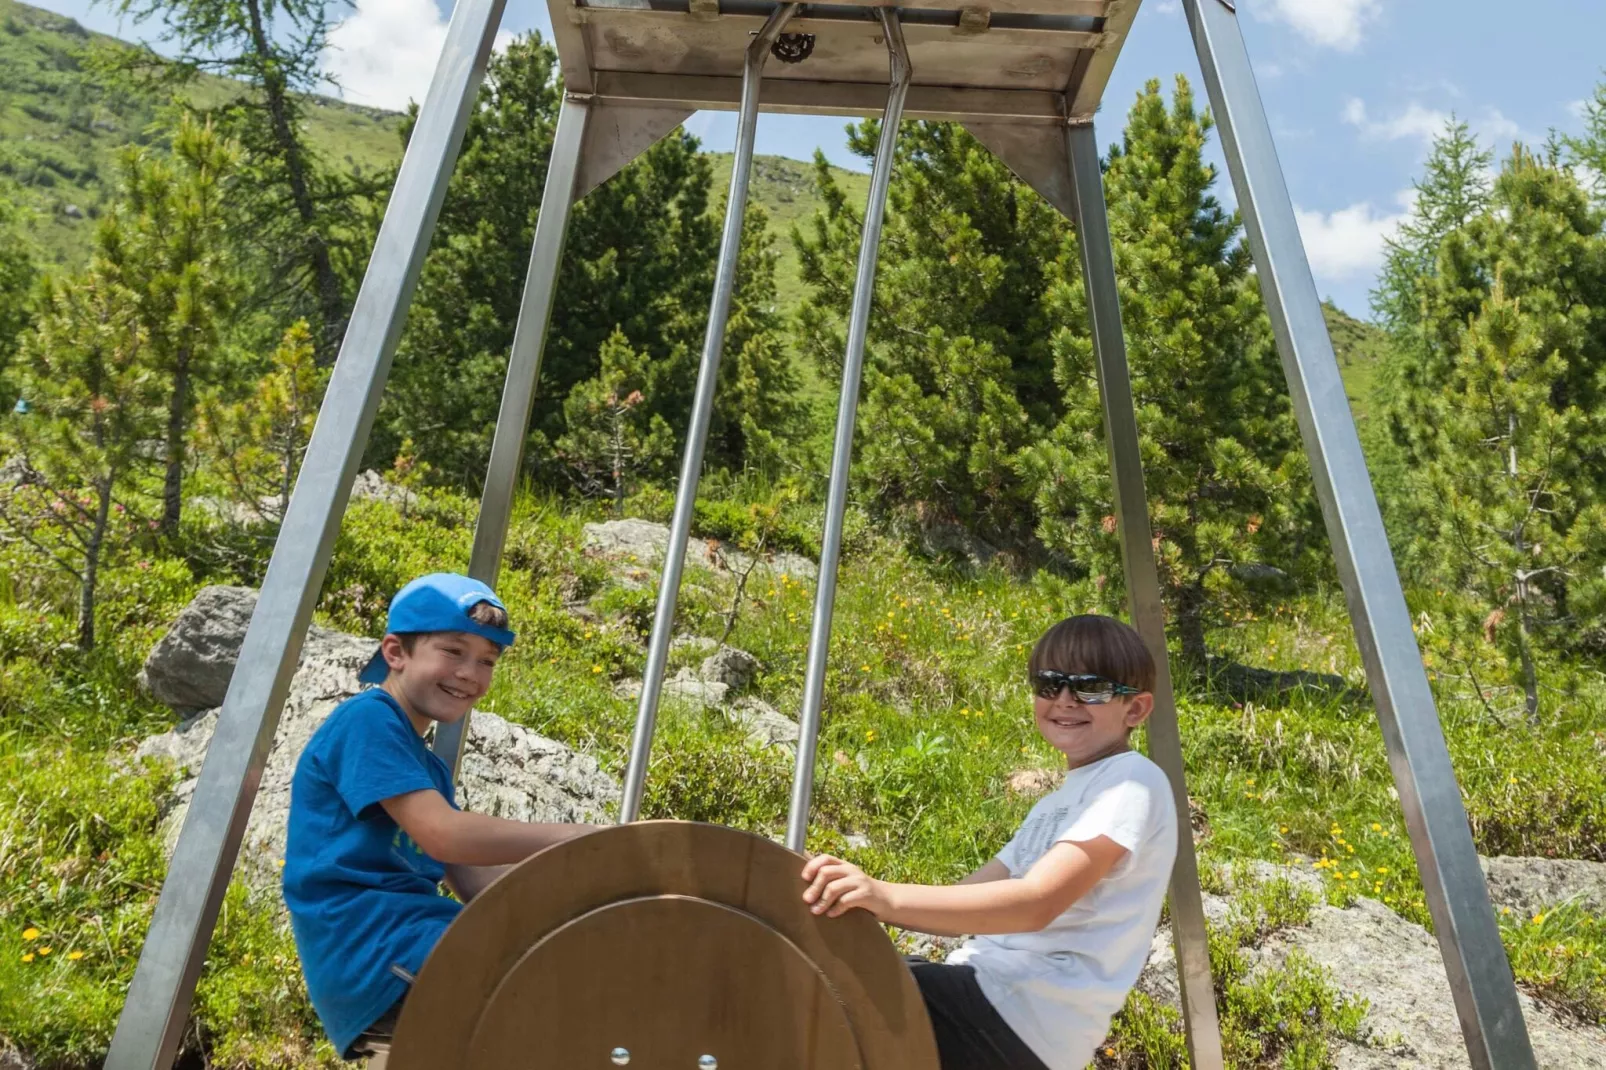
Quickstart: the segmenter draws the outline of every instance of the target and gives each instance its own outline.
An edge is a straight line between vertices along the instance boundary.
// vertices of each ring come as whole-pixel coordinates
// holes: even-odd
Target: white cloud
[[[1363,31],[1381,9],[1381,0],[1269,0],[1264,6],[1257,4],[1255,10],[1265,10],[1264,16],[1284,23],[1315,44],[1347,51],[1358,47],[1363,37]]]
[[[1351,98],[1346,103],[1342,116],[1344,122],[1360,129],[1364,137],[1380,140],[1416,139],[1429,142],[1443,131],[1452,118],[1448,113],[1413,102],[1402,112],[1390,119],[1376,120],[1371,117],[1364,101],[1358,98]]]
[[[1374,277],[1384,260],[1384,244],[1409,217],[1412,193],[1408,191],[1397,197],[1400,211],[1392,214],[1377,209],[1367,201],[1330,213],[1314,212],[1296,208],[1296,217],[1313,272],[1322,283]]]
[[[1384,119],[1373,119],[1364,101],[1358,98],[1349,98],[1340,116],[1346,124],[1357,127],[1365,138],[1376,140],[1418,140],[1425,144],[1430,143],[1455,119],[1450,113],[1414,102],[1392,117]],[[1481,117],[1467,121],[1473,133],[1483,143],[1500,146],[1522,138],[1521,127],[1498,109],[1489,108]]]
[[[446,38],[448,24],[434,0],[355,0],[353,12],[331,29],[323,60],[325,72],[340,86],[341,97],[353,103],[402,111],[411,99],[423,103]],[[505,47],[512,36],[504,32],[497,37],[497,48]]]

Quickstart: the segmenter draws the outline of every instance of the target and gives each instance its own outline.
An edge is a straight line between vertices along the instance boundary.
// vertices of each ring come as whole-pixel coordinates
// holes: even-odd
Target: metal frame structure
[[[739,109],[737,150],[710,314],[619,819],[638,818],[732,292],[759,111],[884,115],[868,202],[849,327],[786,845],[801,850],[806,837],[854,426],[882,220],[901,117],[958,121],[1078,227],[1132,619],[1160,665],[1150,751],[1172,781],[1182,834],[1169,897],[1192,1066],[1220,1070],[1223,1064],[1182,758],[1093,118],[1140,0],[902,0],[858,0],[857,6],[725,0],[549,0],[565,86],[468,572],[491,583],[498,575],[572,204],[702,108]],[[117,1070],[170,1067],[405,316],[506,0],[457,0],[442,57],[406,153],[105,1066]],[[1535,1065],[1511,975],[1235,10],[1232,0],[1183,0],[1316,484],[1473,1068],[1523,1070]],[[814,56],[762,75],[781,32],[808,35]],[[436,734],[435,749],[456,770],[467,723]]]

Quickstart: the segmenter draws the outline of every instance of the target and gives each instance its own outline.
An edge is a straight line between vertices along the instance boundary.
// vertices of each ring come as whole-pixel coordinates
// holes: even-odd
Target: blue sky
[[[1409,209],[1409,189],[1432,136],[1454,112],[1503,155],[1515,139],[1540,142],[1551,128],[1573,133],[1581,128],[1580,106],[1606,74],[1606,4],[1598,0],[1392,0],[1237,0],[1320,290],[1352,313],[1365,314],[1384,239]],[[330,57],[349,98],[362,103],[399,108],[426,88],[451,4],[440,0],[359,0],[335,36],[340,49]],[[1146,79],[1184,74],[1198,86],[1198,66],[1178,0],[1145,0],[1107,94],[1100,141],[1117,139],[1129,104]],[[845,148],[844,118],[762,116],[757,151],[808,159],[818,146],[837,164],[863,169]],[[144,37],[143,27],[122,24],[89,0],[32,0],[100,30],[131,38]],[[703,112],[691,124],[710,148],[729,149],[734,136],[734,115]],[[509,0],[506,32],[550,26],[543,0]],[[1223,171],[1222,196],[1233,200]]]

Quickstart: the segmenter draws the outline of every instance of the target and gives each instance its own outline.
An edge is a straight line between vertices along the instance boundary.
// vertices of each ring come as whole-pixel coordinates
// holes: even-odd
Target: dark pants
[[[938,963],[915,957],[905,957],[924,998],[936,1038],[941,1070],[1047,1070],[1043,1063],[1002,1019],[980,989],[973,967]]]

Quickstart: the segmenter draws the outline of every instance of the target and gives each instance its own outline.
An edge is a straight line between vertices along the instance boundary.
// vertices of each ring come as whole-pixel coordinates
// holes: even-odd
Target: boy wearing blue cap
[[[407,987],[462,904],[439,893],[442,882],[466,902],[509,866],[548,846],[589,830],[585,825],[523,823],[458,810],[450,770],[424,743],[432,724],[460,722],[489,688],[497,660],[514,639],[505,607],[486,584],[457,574],[437,573],[415,579],[399,591],[390,605],[386,636],[359,680],[374,686],[341,703],[317,730],[301,755],[292,782],[283,888],[311,1000],[335,1048],[347,1059],[385,1052]]]

